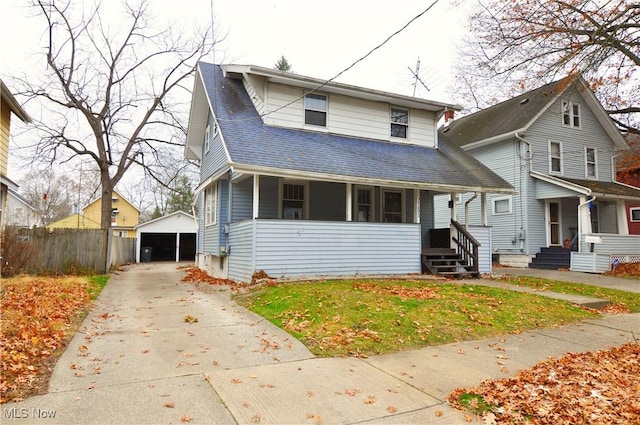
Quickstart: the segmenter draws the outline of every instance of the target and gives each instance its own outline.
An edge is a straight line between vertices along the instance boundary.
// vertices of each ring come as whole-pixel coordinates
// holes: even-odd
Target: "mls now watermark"
[[[29,408],[17,408],[3,408],[3,417],[7,419],[25,419],[29,418],[42,419],[48,419],[55,418],[57,413],[56,410],[48,410],[37,408],[27,409]]]

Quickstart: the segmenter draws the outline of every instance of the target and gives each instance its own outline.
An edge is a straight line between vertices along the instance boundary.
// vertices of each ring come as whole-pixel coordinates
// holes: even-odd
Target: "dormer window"
[[[581,123],[580,112],[580,105],[572,102],[566,101],[562,101],[562,112],[563,126],[567,127],[576,128],[580,128]]]
[[[391,137],[403,138],[407,138],[408,123],[409,111],[404,109],[395,108],[391,108],[390,117],[391,124],[390,131]]]
[[[327,96],[313,93],[305,94],[304,102],[305,108],[305,124],[317,126],[326,127],[327,119]]]

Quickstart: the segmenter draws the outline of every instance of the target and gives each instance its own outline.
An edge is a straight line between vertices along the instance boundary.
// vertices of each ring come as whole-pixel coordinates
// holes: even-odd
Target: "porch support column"
[[[481,215],[482,225],[484,226],[488,226],[487,213],[487,193],[482,191],[481,196]]]
[[[353,210],[352,212],[353,200],[352,198],[353,194],[352,187],[352,183],[346,183],[346,221],[350,222],[351,221],[353,220]]]
[[[421,220],[420,217],[421,213],[421,209],[420,198],[421,190],[419,189],[414,189],[413,194],[414,192],[414,223],[419,224],[420,224]]]
[[[616,200],[616,209],[618,228],[618,234],[623,235],[629,235],[629,231],[627,218],[626,211],[626,205],[624,200]]]
[[[258,174],[254,174],[253,177],[253,211],[252,215],[253,219],[257,219],[259,215],[259,186],[260,178]]]
[[[450,212],[452,221],[457,221],[457,193],[451,191],[450,196]],[[456,246],[452,239],[456,236],[456,232],[454,229],[453,225],[450,225],[450,247],[456,250]]]

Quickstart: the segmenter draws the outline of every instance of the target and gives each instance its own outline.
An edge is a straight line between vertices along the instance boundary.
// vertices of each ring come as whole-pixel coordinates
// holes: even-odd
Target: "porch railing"
[[[460,254],[467,270],[474,272],[479,272],[479,249],[480,243],[471,235],[467,229],[455,220],[451,220],[451,224],[455,235],[451,238],[457,247],[456,252]]]

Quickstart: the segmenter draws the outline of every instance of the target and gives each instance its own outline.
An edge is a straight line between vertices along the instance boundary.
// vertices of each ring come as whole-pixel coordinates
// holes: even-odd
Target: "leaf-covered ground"
[[[456,407],[473,411],[482,415],[485,423],[501,423],[565,424],[640,424],[640,343],[629,343],[622,346],[600,351],[575,354],[571,353],[539,363],[531,368],[520,371],[515,377],[483,381],[478,387],[458,389],[448,396],[450,403]]]
[[[74,334],[76,325],[90,304],[90,291],[94,291],[87,278],[75,277],[54,278],[50,277],[32,277],[25,276],[1,281],[0,299],[2,312],[0,320],[1,342],[0,352],[2,361],[0,383],[0,402],[4,403],[10,400],[18,399],[44,391],[52,368],[67,342]]]

